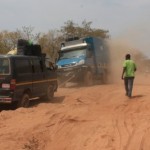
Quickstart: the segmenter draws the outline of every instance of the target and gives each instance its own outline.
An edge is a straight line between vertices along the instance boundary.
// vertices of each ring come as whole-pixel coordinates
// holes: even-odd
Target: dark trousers
[[[126,77],[124,78],[124,82],[126,93],[126,95],[130,97],[132,96],[132,91],[133,87],[134,77]]]

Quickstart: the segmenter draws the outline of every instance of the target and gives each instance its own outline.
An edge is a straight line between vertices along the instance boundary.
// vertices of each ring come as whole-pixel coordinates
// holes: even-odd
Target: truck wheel
[[[47,100],[49,101],[53,99],[54,95],[54,87],[51,85],[49,85],[47,89]]]
[[[87,71],[84,78],[84,83],[86,86],[90,86],[93,85],[93,76],[91,71]]]
[[[18,107],[23,107],[27,108],[29,105],[29,96],[26,92],[25,95],[24,93],[20,102],[19,100]]]

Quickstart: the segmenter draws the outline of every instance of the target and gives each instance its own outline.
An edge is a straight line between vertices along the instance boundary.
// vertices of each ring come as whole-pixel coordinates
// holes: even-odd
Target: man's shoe
[[[133,97],[129,94],[128,97],[131,98]]]

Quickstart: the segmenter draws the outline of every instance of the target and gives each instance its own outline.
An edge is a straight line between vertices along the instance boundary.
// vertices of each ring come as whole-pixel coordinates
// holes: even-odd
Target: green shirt
[[[136,69],[136,65],[133,60],[125,60],[123,64],[123,66],[125,69],[125,77],[134,77],[134,73]]]

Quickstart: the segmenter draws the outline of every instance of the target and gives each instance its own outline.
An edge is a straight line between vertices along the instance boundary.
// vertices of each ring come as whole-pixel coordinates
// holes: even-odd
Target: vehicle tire
[[[47,89],[47,96],[46,94],[47,101],[51,101],[53,99],[54,95],[54,87],[51,85],[49,85]]]
[[[23,107],[27,108],[29,105],[29,94],[25,93],[24,95],[23,93],[22,99],[19,101],[18,106],[19,107]]]
[[[87,71],[85,74],[84,81],[84,85],[89,86],[93,85],[93,76],[91,71]]]

